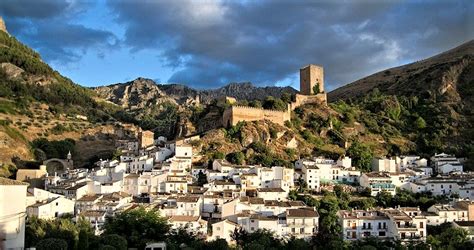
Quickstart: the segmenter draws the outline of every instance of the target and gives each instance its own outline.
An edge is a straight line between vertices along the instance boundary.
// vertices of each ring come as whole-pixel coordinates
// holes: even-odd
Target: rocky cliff
[[[284,92],[292,94],[297,92],[293,87],[276,87],[272,86],[266,87],[259,87],[255,86],[251,83],[231,83],[220,88],[207,90],[198,90],[179,84],[156,84],[152,79],[138,78],[129,82],[93,88],[101,97],[123,107],[132,109],[137,108],[142,108],[151,104],[156,104],[165,101],[169,101],[178,105],[199,103],[200,102],[206,104],[217,98],[228,96],[234,97],[240,100],[262,100],[268,96],[280,97]]]

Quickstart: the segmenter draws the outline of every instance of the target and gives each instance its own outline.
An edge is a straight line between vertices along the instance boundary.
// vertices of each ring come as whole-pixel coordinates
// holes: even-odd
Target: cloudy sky
[[[250,81],[257,85],[298,86],[298,71],[300,67],[310,63],[324,65],[326,88],[332,89],[383,69],[419,60],[454,47],[474,38],[474,1],[443,0],[439,1],[381,1],[377,0],[355,1],[301,1],[297,0],[275,1],[234,0],[228,1],[193,1],[189,0],[141,1],[100,0],[96,1],[56,0],[0,0],[0,13],[6,21],[9,32],[28,45],[39,51],[45,61],[63,74],[82,85],[93,86],[129,81],[138,77],[147,77],[163,83],[167,82],[182,83],[198,88],[216,88],[231,82]]]

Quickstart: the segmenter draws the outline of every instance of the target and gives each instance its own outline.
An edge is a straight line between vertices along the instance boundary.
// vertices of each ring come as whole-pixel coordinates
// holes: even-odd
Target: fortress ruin
[[[323,67],[311,64],[300,69],[300,93],[295,95],[295,100],[288,104],[288,108],[286,111],[268,110],[261,108],[257,108],[245,106],[232,106],[226,109],[223,114],[222,121],[224,127],[234,126],[241,121],[251,121],[268,120],[281,125],[284,125],[285,121],[289,121],[291,118],[291,111],[302,105],[309,104],[316,104],[327,105],[327,96],[324,90],[324,78]]]

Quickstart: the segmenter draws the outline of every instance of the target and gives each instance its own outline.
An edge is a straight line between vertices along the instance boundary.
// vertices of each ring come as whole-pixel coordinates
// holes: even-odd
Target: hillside
[[[328,94],[328,99],[336,105],[345,103],[365,114],[363,119],[370,117],[385,117],[385,119],[375,119],[375,123],[367,126],[372,128],[372,132],[389,135],[394,134],[400,134],[417,144],[417,152],[431,154],[437,152],[446,151],[472,159],[474,155],[474,130],[472,125],[474,121],[474,41],[470,41],[453,49],[427,59],[398,67],[385,70],[359,80],[337,89]]]
[[[346,100],[350,98],[355,98],[363,96],[367,94],[375,88],[386,94],[407,95],[417,95],[428,94],[441,96],[445,95],[450,98],[458,96],[457,90],[467,83],[459,80],[459,78],[463,73],[472,76],[472,72],[467,72],[471,69],[474,55],[474,40],[470,41],[450,50],[426,59],[405,65],[385,70],[379,72],[343,86],[328,93],[328,100],[332,102],[339,100]],[[457,98],[452,101],[457,101]]]
[[[0,30],[0,175],[9,176],[15,172],[15,168],[28,166],[30,161],[41,161],[45,157],[54,157],[65,158],[65,152],[60,152],[51,145],[64,143],[66,138],[73,139],[73,158],[78,166],[87,165],[94,159],[102,154],[110,154],[114,149],[113,135],[116,128],[113,116],[120,108],[115,105],[109,104],[97,97],[93,91],[78,85],[63,76],[43,62],[39,54],[5,32]],[[40,139],[45,139],[52,142],[43,143],[44,147],[40,150],[34,142]]]

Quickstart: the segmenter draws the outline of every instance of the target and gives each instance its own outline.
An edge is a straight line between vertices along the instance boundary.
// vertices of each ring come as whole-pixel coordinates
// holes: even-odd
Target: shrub
[[[40,240],[36,246],[36,249],[39,250],[67,250],[68,248],[67,242],[66,241],[62,239],[52,238],[47,238],[47,239]]]

